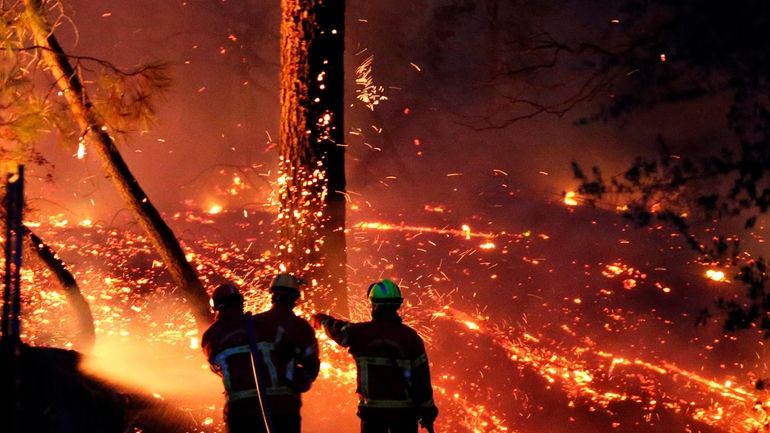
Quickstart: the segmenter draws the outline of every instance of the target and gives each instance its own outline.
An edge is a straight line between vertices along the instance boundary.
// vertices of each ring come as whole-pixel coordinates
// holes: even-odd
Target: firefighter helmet
[[[383,280],[370,285],[367,292],[369,300],[374,304],[395,304],[399,305],[404,301],[399,287],[392,281],[388,279]]]
[[[210,301],[211,308],[215,311],[219,311],[226,306],[239,303],[243,304],[243,297],[236,286],[230,283],[224,283],[217,286],[213,292]]]
[[[306,281],[291,274],[285,273],[277,274],[271,283],[270,290],[271,293],[280,292],[287,292],[298,295],[300,294],[299,286],[307,283]]]

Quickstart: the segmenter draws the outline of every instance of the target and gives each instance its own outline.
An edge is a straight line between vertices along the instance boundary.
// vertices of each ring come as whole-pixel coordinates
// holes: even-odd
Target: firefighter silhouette
[[[385,279],[369,286],[367,293],[372,305],[372,321],[360,323],[350,323],[325,314],[317,314],[312,317],[314,326],[323,328],[328,336],[342,346],[347,348],[355,360],[357,369],[357,392],[359,396],[358,415],[361,420],[361,433],[415,433],[418,429],[418,422],[431,433],[438,411],[433,399],[428,360],[422,339],[413,329],[403,324],[398,312],[403,300],[399,287],[390,280]]]
[[[243,297],[236,286],[229,284],[220,285],[213,292],[211,304],[217,315],[216,320],[203,335],[201,344],[213,371],[222,377],[226,399],[224,417],[230,433],[251,432],[296,433],[301,431],[301,394],[309,389],[318,374],[320,364],[317,343],[313,329],[307,321],[296,316],[292,310],[300,296],[299,286],[305,282],[289,274],[278,274],[271,283],[272,307],[267,311],[254,315],[243,311]]]

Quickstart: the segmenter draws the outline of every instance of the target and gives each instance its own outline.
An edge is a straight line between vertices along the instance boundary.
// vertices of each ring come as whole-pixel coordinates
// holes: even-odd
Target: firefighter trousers
[[[263,419],[261,415],[256,415],[252,414],[241,416],[230,414],[227,420],[228,433],[266,433]],[[287,414],[272,414],[270,418],[271,426],[271,433],[300,433],[301,429],[301,419],[299,415]]]
[[[377,414],[360,414],[361,424],[361,433],[418,433],[418,421],[415,416],[390,413],[383,411],[385,413]]]

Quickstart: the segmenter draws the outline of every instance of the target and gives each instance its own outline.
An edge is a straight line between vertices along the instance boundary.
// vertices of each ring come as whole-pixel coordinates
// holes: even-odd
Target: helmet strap
[[[242,297],[237,299],[233,299],[218,307],[214,309],[217,315],[217,316],[223,314],[228,314],[232,312],[243,312],[244,308],[244,303]]]
[[[287,304],[292,306],[296,305],[297,302],[300,296],[299,293],[295,293],[288,291],[277,290],[272,292],[271,299],[273,304],[279,303],[283,304]]]
[[[396,304],[372,303],[372,319],[385,319],[401,321],[398,311],[400,307],[400,304]]]

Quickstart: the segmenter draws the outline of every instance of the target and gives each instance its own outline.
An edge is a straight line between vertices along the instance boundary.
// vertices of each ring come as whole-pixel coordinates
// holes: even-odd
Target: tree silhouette
[[[617,22],[623,28],[614,45],[587,43],[580,47],[590,60],[591,70],[603,79],[599,89],[609,97],[594,114],[581,118],[578,123],[605,122],[662,104],[686,101],[705,104],[719,96],[730,101],[723,109],[732,139],[722,143],[722,149],[715,152],[702,149],[694,155],[673,152],[663,138],[659,138],[657,155],[640,157],[621,175],[605,179],[597,166],[588,175],[577,163],[573,164],[573,172],[580,183],[580,191],[592,204],[609,194],[625,196],[625,215],[637,224],[645,225],[657,220],[669,223],[684,235],[690,247],[699,252],[706,261],[740,267],[737,278],[747,286],[746,296],[716,300],[719,307],[726,310],[725,329],[730,330],[759,326],[770,334],[770,294],[767,289],[766,261],[760,256],[744,261],[738,261],[739,241],[716,235],[710,242],[702,242],[692,231],[690,221],[696,216],[721,219],[743,217],[743,228],[749,231],[770,207],[770,53],[766,46],[770,17],[770,6],[767,2],[751,0],[735,7],[716,1],[628,0],[620,11],[625,16]]]
[[[184,252],[174,234],[147,197],[120,154],[112,134],[120,133],[132,121],[147,119],[152,113],[152,92],[161,89],[168,84],[162,69],[157,65],[140,68],[130,73],[116,74],[107,87],[102,87],[103,98],[92,100],[83,82],[81,68],[73,66],[71,59],[63,50],[46,18],[45,11],[59,4],[40,0],[24,0],[22,10],[19,4],[11,8],[6,15],[13,18],[14,28],[18,35],[17,41],[31,40],[34,45],[11,49],[32,54],[30,66],[45,66],[53,78],[52,86],[59,88],[64,98],[63,105],[70,114],[66,117],[62,116],[56,117],[68,123],[60,129],[74,131],[82,144],[90,143],[100,157],[105,170],[139,223],[144,228],[175,282],[185,294],[199,326],[206,326],[210,319],[207,294],[194,269],[187,260]]]

